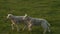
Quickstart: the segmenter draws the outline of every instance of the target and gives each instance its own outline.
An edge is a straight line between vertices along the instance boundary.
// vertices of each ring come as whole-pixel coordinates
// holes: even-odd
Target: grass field
[[[0,34],[42,34],[42,29],[38,26],[39,27],[35,26],[31,29],[33,29],[32,32],[28,32],[27,30],[22,32],[17,32],[16,30],[12,31],[11,28],[10,24],[12,23],[8,20],[9,21],[5,21],[6,19],[7,14],[10,13],[14,14],[15,15],[20,15],[20,16],[25,14],[26,13],[30,16],[36,18],[43,18],[47,20],[48,20],[48,21],[51,25],[51,30],[52,30],[51,34],[60,34],[60,0],[0,0]],[[48,31],[47,34],[49,34]],[[23,26],[22,25],[22,27],[23,27]]]

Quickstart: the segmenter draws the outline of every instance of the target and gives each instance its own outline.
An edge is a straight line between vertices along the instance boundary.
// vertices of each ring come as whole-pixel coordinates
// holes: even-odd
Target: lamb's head
[[[12,16],[14,16],[12,14],[8,14],[7,17],[7,19],[11,17]]]
[[[23,20],[25,20],[27,16],[27,14],[25,14],[23,18]]]

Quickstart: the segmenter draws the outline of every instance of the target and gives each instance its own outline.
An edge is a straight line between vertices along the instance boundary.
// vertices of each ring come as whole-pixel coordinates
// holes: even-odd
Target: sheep
[[[7,19],[10,19],[12,23],[11,26],[12,26],[12,30],[14,30],[14,25],[17,29],[18,32],[19,30],[18,24],[24,22],[23,17],[25,16],[15,16],[11,14],[8,14],[7,17]]]
[[[26,14],[25,15],[23,18],[24,21],[25,19],[27,26],[23,27],[26,28],[28,25],[28,30],[31,31],[32,29],[31,30],[32,26],[36,25],[34,26],[38,26],[41,25],[43,29],[44,29],[43,34],[45,34],[48,29],[48,32],[50,32],[50,25],[47,20],[40,18],[33,18],[29,16]]]

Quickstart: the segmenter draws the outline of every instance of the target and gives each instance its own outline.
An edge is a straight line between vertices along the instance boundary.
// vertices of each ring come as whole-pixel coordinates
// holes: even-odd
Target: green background
[[[29,16],[36,18],[42,18],[47,20],[51,25],[51,31],[52,29],[51,34],[54,34],[60,34],[60,0],[0,0],[0,34],[42,34],[43,31],[42,28],[41,28],[38,26],[33,26],[32,30],[33,28],[32,32],[30,32],[26,30],[21,32],[17,32],[16,30],[12,31],[11,29],[11,25],[9,24],[11,24],[10,20],[6,21],[5,22],[7,14],[11,13],[12,14],[19,16],[23,16],[26,12]],[[47,32],[47,34],[50,34],[50,33]],[[22,24],[21,29],[23,26]]]

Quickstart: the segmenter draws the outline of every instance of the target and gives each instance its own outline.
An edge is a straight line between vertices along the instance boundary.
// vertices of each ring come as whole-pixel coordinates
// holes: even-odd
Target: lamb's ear
[[[25,17],[27,17],[27,14],[25,14]]]

